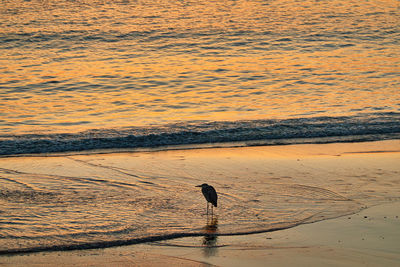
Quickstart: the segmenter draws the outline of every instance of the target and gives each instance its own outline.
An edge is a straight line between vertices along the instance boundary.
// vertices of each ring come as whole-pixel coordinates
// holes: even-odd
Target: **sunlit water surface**
[[[0,134],[75,132],[92,129],[147,125],[191,121],[233,121],[247,119],[277,119],[304,117],[349,115],[399,111],[399,13],[397,1],[301,1],[287,0],[261,1],[206,1],[202,0],[190,1],[151,0],[135,1],[70,1],[4,0],[0,6]]]

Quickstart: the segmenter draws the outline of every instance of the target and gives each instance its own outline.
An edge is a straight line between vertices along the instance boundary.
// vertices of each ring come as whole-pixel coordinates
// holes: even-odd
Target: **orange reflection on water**
[[[389,111],[398,110],[397,75],[400,61],[393,32],[399,22],[396,1],[372,1],[364,3],[337,0],[328,2],[302,1],[276,1],[270,2],[248,1],[191,1],[187,2],[155,1],[109,3],[96,1],[80,1],[76,2],[48,1],[36,5],[16,2],[5,3],[0,21],[5,25],[0,31],[20,41],[6,49],[0,81],[6,89],[0,97],[2,104],[0,110],[13,133],[37,131],[77,131],[93,128],[156,124],[190,120],[225,120],[286,118],[302,116],[325,116],[350,115],[358,112]]]

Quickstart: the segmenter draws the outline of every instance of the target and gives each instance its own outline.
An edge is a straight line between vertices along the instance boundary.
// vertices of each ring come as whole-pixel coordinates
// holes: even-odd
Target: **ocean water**
[[[399,21],[397,1],[282,1],[146,1],[32,1],[5,0],[0,4],[0,154],[31,153],[110,148],[132,147],[274,139],[345,136],[380,134],[372,139],[398,138],[400,105],[399,82]],[[172,132],[171,143],[160,134],[168,135]],[[318,124],[317,129],[308,126]]]
[[[259,162],[256,155],[251,162],[241,158],[216,165],[199,164],[198,158],[186,166],[181,164],[186,158],[178,153],[169,166],[169,158],[157,158],[156,154],[128,154],[120,158],[116,155],[103,158],[89,153],[146,150],[167,150],[172,146],[180,148],[249,146],[260,145],[372,141],[400,138],[400,59],[399,55],[400,25],[398,1],[382,1],[212,0],[208,1],[136,0],[111,1],[79,0],[3,0],[0,5],[0,185],[0,252],[97,247],[132,243],[168,237],[203,234],[205,222],[201,215],[203,202],[193,186],[213,177],[225,209],[220,209],[218,220],[206,225],[206,230],[218,228],[218,234],[232,234],[271,230],[354,212],[371,199],[382,199],[398,195],[397,170],[386,173],[385,180],[376,181],[375,175],[383,174],[378,166],[363,176],[349,166],[353,175],[332,176],[330,181],[308,175],[286,170],[270,174],[264,166],[277,163],[269,157],[254,168],[264,170],[253,174],[248,166]],[[24,158],[23,154],[36,154],[35,158]],[[44,153],[58,157],[42,157]]]

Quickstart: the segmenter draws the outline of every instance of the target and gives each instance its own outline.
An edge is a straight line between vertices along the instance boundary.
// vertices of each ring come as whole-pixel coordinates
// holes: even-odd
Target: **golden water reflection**
[[[204,248],[203,252],[206,257],[208,257],[216,255],[218,246],[217,245],[217,241],[218,237],[216,234],[218,231],[218,215],[212,215],[208,216],[207,214],[207,222],[205,228],[204,226],[205,235],[204,235],[202,243]]]
[[[4,125],[0,130],[17,134],[39,131],[74,132],[93,128],[135,126],[195,120],[226,120],[288,118],[294,117],[350,115],[361,112],[398,111],[398,81],[396,73],[400,71],[400,62],[396,37],[399,22],[397,1],[375,1],[361,2],[340,0],[319,2],[311,1],[167,1],[69,1],[17,1],[5,1],[0,8],[0,33],[6,37],[0,44],[2,53],[0,72],[0,111]]]

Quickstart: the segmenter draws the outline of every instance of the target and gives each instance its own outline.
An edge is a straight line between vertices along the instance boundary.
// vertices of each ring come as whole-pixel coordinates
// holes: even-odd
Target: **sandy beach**
[[[71,156],[75,159],[90,158],[91,162],[101,159],[110,162],[120,162],[130,158],[139,166],[147,166],[146,162],[158,162],[160,166],[169,166],[164,169],[154,166],[152,171],[156,173],[173,169],[183,171],[181,164],[185,164],[185,171],[203,177],[210,175],[211,170],[202,168],[208,164],[214,166],[213,171],[220,165],[223,169],[233,161],[230,172],[237,173],[239,168],[248,167],[243,172],[249,175],[265,175],[276,180],[296,177],[296,184],[305,184],[311,187],[332,179],[343,179],[342,183],[336,183],[336,188],[330,188],[331,183],[325,182],[327,188],[358,204],[350,205],[348,214],[343,214],[337,218],[314,218],[314,223],[307,223],[284,230],[264,233],[231,236],[223,235],[218,237],[218,230],[207,236],[181,238],[148,243],[99,249],[45,252],[5,255],[0,257],[0,266],[165,266],[171,264],[182,266],[358,266],[400,266],[400,168],[398,164],[400,157],[400,142],[396,140],[364,143],[351,143],[233,148],[222,148],[149,152]],[[72,175],[84,172],[82,168],[68,169],[65,164],[68,160],[64,157],[0,158],[2,168],[17,170],[21,172],[34,169],[36,173],[49,173],[68,172]],[[222,202],[215,215],[222,228],[224,203]],[[199,213],[203,220],[208,222],[204,214]],[[305,179],[310,176],[314,179]]]
[[[123,247],[82,251],[36,253],[32,254],[8,256],[1,256],[0,261],[1,266],[146,266],[166,266],[170,264],[178,266],[322,266],[399,266],[400,262],[400,203],[396,202],[373,207],[356,214],[335,219],[300,226],[290,229],[270,233],[228,237],[218,237],[218,246],[212,247],[202,246],[203,238],[185,238],[166,242],[141,244]]]

